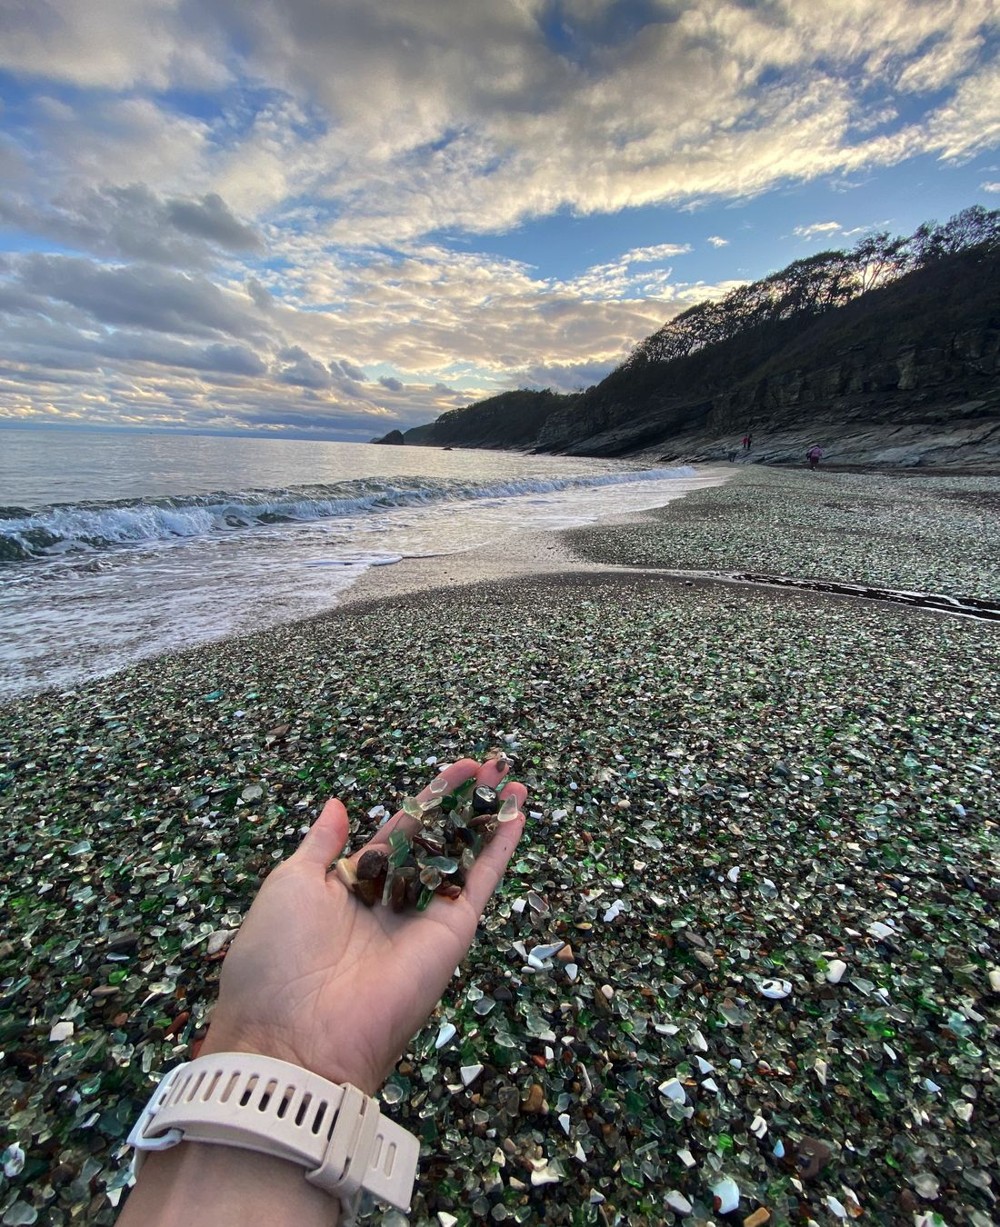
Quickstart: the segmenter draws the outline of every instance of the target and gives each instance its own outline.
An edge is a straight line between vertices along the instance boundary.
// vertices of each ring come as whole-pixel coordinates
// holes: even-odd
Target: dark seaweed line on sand
[[[906,605],[910,607],[986,621],[1000,621],[1000,601],[974,597],[955,597],[939,594],[881,588],[869,585],[747,572],[727,572],[670,570],[655,568],[657,572],[678,579],[706,579],[762,587],[782,587]]]

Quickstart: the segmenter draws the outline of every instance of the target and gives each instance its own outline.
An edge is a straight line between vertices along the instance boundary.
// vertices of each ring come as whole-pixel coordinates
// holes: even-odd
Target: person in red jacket
[[[806,457],[810,470],[814,470],[818,468],[819,462],[823,455],[823,451],[819,446],[814,444],[806,453]]]

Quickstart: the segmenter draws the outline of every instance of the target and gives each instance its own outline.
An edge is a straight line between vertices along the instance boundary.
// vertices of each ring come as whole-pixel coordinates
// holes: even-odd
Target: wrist
[[[376,1077],[356,1064],[349,1065],[330,1060],[329,1054],[324,1053],[321,1060],[314,1059],[307,1043],[296,1043],[295,1034],[286,1034],[279,1038],[269,1032],[228,1026],[223,1018],[213,1018],[199,1051],[202,1056],[230,1052],[253,1054],[274,1058],[302,1068],[338,1085],[351,1084],[369,1096],[375,1096],[384,1081],[384,1077]]]
[[[197,1227],[202,1223],[216,1227],[245,1227],[248,1222],[294,1222],[297,1227],[329,1227],[340,1223],[340,1206],[336,1199],[306,1181],[302,1168],[290,1161],[229,1146],[183,1141],[171,1149],[147,1154],[139,1179],[126,1204],[118,1227]]]

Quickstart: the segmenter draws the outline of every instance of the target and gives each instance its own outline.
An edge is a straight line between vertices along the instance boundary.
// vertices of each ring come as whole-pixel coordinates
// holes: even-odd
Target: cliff
[[[561,409],[571,409],[577,400],[577,396],[562,396],[547,390],[541,391],[522,389],[501,394],[465,407],[447,412],[431,423],[413,428],[405,433],[405,443],[412,443],[473,448],[532,449],[538,445],[539,433],[550,415]]]
[[[995,463],[1000,451],[1000,256],[965,253],[933,268],[920,270],[821,316],[783,320],[679,360],[622,368],[539,427],[538,449],[607,457],[657,449],[671,459],[709,460],[727,457],[747,429],[754,433],[754,459],[798,461],[810,441],[820,441],[830,458],[845,463],[914,464],[968,463],[988,447]]]
[[[825,447],[827,462],[850,464],[999,466],[1000,462],[1000,249],[993,243],[941,255],[924,266],[839,304],[797,313],[745,316],[724,340],[699,346],[680,356],[662,359],[670,324],[639,347],[631,359],[599,384],[574,397],[545,392],[511,392],[445,415],[421,431],[424,441],[442,445],[522,448],[587,456],[655,455],[670,460],[709,461],[729,458],[747,429],[754,434],[753,461],[798,462],[812,441]],[[827,271],[842,253],[823,253],[811,262]],[[788,286],[793,266],[768,280]]]

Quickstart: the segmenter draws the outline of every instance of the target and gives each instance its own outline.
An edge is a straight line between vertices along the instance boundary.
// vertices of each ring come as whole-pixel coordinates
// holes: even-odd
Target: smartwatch
[[[419,1154],[417,1139],[381,1114],[378,1102],[350,1084],[337,1085],[293,1064],[255,1054],[220,1052],[176,1066],[160,1082],[127,1139],[135,1149],[133,1169],[137,1176],[146,1151],[165,1150],[185,1140],[233,1146],[295,1162],[305,1169],[305,1179],[340,1200],[349,1214],[355,1211],[364,1192],[404,1212],[408,1211]]]

